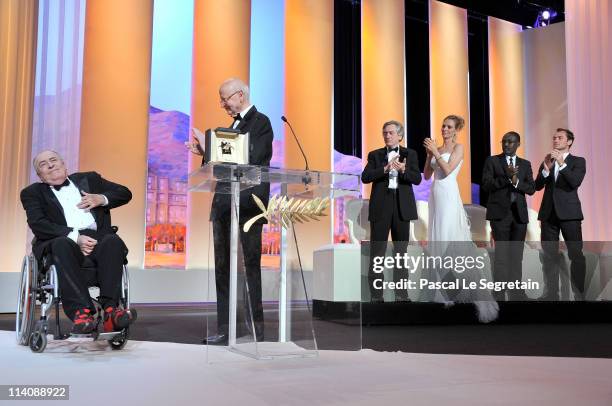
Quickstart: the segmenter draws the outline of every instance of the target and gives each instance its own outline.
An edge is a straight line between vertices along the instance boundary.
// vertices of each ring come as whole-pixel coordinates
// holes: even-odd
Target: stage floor
[[[28,347],[16,346],[13,332],[0,331],[0,383],[5,384],[70,384],[70,404],[107,405],[119,402],[123,405],[182,405],[201,404],[214,405],[237,404],[260,405],[342,405],[404,404],[417,405],[447,404],[455,406],[466,405],[612,405],[612,359],[487,356],[423,354],[365,351],[321,351],[318,358],[277,359],[272,361],[256,361],[228,352],[222,347],[208,347],[214,354],[215,363],[206,363],[206,347],[201,345],[130,341],[123,351],[112,351],[103,343],[50,342],[45,353],[33,354]]]

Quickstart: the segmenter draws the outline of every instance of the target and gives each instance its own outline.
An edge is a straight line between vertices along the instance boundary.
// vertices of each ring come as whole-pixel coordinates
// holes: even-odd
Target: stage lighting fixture
[[[535,28],[540,27],[545,27],[549,25],[550,25],[551,21],[557,16],[557,12],[555,10],[549,9],[544,9],[539,12],[536,20],[534,26]]]

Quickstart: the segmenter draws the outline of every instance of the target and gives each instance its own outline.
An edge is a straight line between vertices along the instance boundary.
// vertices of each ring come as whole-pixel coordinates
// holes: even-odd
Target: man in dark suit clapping
[[[545,288],[543,299],[548,300],[559,300],[559,269],[558,265],[559,233],[561,232],[566,242],[569,257],[571,261],[571,279],[573,283],[575,297],[581,299],[584,293],[586,262],[582,250],[583,246],[581,224],[583,217],[578,191],[586,173],[586,160],[582,157],[572,155],[569,151],[575,139],[573,132],[568,129],[558,128],[553,137],[553,150],[545,156],[535,181],[536,190],[544,189],[544,194],[539,212],[538,218],[541,222],[541,232],[542,246],[544,253],[544,274]]]
[[[522,280],[522,262],[525,237],[529,220],[527,204],[525,195],[533,195],[535,191],[535,185],[530,162],[517,156],[516,152],[520,144],[520,135],[516,132],[512,131],[505,134],[502,139],[502,154],[488,157],[484,166],[482,180],[482,188],[489,193],[487,205],[486,219],[490,221],[495,243],[494,276],[496,281],[509,281]],[[523,291],[508,292],[508,300],[523,300],[527,298]],[[505,300],[505,291],[495,292],[498,300]]]
[[[248,86],[241,79],[232,78],[223,82],[219,89],[220,106],[234,119],[230,127],[244,133],[249,133],[249,165],[269,166],[273,151],[272,147],[274,135],[269,118],[258,110],[250,101]],[[244,232],[242,225],[252,217],[261,213],[251,195],[257,195],[266,207],[269,201],[270,185],[266,181],[240,192],[240,240],[244,256],[244,262],[255,329],[255,337],[257,341],[264,341],[261,271],[262,229],[265,219],[256,222],[248,232]],[[204,343],[214,345],[228,345],[229,303],[231,196],[225,193],[215,193],[212,205],[210,219],[213,224],[216,292],[217,298],[217,334],[205,338]],[[202,155],[203,149],[195,139],[194,142],[186,144],[193,154]],[[202,165],[206,163],[203,158]]]
[[[394,252],[399,253],[406,252],[410,231],[410,221],[417,218],[416,204],[412,186],[420,184],[421,178],[416,151],[399,145],[404,136],[404,127],[398,122],[393,120],[386,122],[383,126],[382,133],[385,147],[371,151],[368,155],[368,162],[361,175],[362,183],[373,183],[371,191],[369,206],[369,219],[371,231],[369,286],[373,302],[383,302],[383,290],[374,288],[374,282],[378,279],[382,279],[382,274],[376,275],[373,271],[373,258],[385,255],[387,239],[390,231],[394,246]],[[404,301],[408,300],[407,290],[396,290],[396,299]],[[401,272],[396,269],[394,273],[394,280],[398,281],[409,276],[405,270]]]

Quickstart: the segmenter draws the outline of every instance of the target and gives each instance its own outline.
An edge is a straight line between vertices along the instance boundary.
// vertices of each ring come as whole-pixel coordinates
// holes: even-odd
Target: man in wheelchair
[[[56,267],[64,312],[73,321],[72,334],[90,334],[96,327],[94,316],[96,309],[89,294],[88,287],[92,282],[100,287],[99,303],[104,311],[103,332],[121,331],[135,320],[136,312],[119,307],[124,263],[128,249],[111,225],[110,210],[128,203],[132,196],[130,190],[124,186],[108,181],[95,172],[75,173],[69,176],[63,159],[56,151],[47,150],[38,154],[33,161],[34,168],[41,180],[23,189],[20,196],[23,207],[26,211],[28,224],[35,236],[32,251],[38,262],[46,255]],[[97,270],[93,282],[91,276],[82,271],[85,262],[92,261]]]

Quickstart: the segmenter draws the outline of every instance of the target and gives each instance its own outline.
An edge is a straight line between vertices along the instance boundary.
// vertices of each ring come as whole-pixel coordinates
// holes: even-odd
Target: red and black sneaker
[[[137,319],[137,313],[135,309],[121,309],[110,306],[108,306],[105,310],[103,329],[105,333],[109,332],[120,331],[127,327]]]
[[[74,318],[74,322],[71,333],[74,334],[88,334],[92,333],[95,327],[95,321],[92,314],[90,309],[84,308],[76,311]]]

